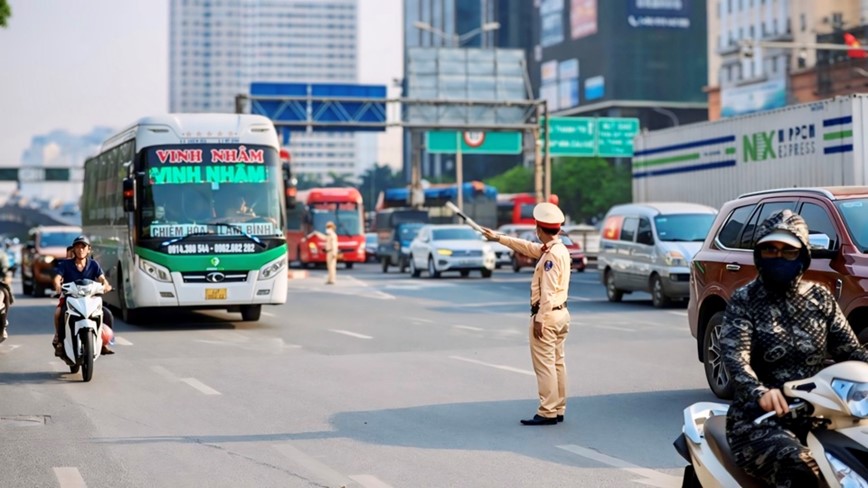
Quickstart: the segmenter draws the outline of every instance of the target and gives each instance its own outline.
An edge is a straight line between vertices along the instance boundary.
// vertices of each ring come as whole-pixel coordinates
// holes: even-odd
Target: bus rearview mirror
[[[132,178],[127,178],[123,180],[122,188],[123,198],[123,207],[125,212],[131,212],[135,210],[135,182]]]

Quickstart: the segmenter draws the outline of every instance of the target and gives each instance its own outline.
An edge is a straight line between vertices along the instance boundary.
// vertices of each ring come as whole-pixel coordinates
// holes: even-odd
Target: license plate
[[[227,288],[205,288],[205,300],[225,300],[227,295]]]

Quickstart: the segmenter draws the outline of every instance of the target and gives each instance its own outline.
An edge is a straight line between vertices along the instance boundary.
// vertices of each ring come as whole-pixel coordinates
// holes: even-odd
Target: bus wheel
[[[345,265],[346,269],[352,269],[354,264],[353,262],[346,262]]]
[[[241,307],[241,313],[243,321],[257,321],[260,319],[262,307],[261,305],[247,305]]]

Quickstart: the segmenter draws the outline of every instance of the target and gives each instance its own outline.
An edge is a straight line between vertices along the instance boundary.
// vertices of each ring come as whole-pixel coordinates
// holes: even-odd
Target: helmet
[[[84,235],[79,235],[79,236],[75,238],[72,244],[74,246],[77,244],[82,243],[88,246],[92,245],[88,237]]]

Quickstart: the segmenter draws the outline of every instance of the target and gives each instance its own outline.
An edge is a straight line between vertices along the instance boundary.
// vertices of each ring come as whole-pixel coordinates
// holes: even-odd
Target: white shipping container
[[[848,96],[786,107],[776,110],[640,134],[635,137],[632,164],[633,201],[638,202],[661,201],[679,201],[700,203],[718,208],[725,202],[751,191],[800,186],[868,185],[866,178],[865,127],[863,120],[868,113],[868,93]]]

